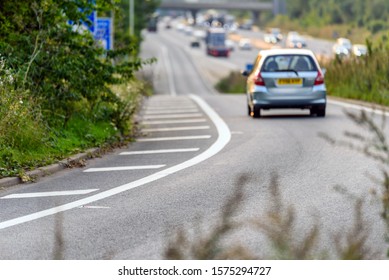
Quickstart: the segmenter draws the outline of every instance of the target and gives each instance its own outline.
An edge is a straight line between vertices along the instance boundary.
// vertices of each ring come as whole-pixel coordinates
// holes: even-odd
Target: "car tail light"
[[[321,71],[318,71],[318,73],[314,83],[314,85],[320,85],[324,84],[324,77]]]
[[[263,77],[262,78],[261,73],[258,73],[258,75],[256,79],[254,81],[255,85],[261,86],[265,86],[265,83]]]

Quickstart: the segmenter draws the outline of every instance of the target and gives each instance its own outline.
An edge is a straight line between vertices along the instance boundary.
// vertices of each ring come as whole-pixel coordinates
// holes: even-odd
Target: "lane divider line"
[[[206,130],[210,129],[210,126],[193,126],[191,127],[174,127],[158,128],[154,128],[142,129],[142,132],[162,132],[179,131],[183,131],[202,130]]]
[[[198,136],[189,136],[171,137],[166,137],[148,138],[140,138],[135,141],[140,142],[150,142],[167,141],[172,141],[191,140],[195,140],[206,139],[210,139],[211,137],[211,135],[200,135]]]
[[[79,195],[88,194],[100,190],[98,189],[85,189],[87,190],[83,190],[63,191],[41,192],[29,193],[21,193],[13,194],[2,197],[0,197],[0,199],[10,199],[31,198],[51,197],[60,196],[64,196]]]
[[[171,153],[178,153],[191,152],[195,152],[200,150],[200,148],[189,148],[185,149],[170,149],[152,150],[135,151],[123,152],[118,155],[139,155],[152,154]]]
[[[191,114],[178,114],[160,115],[157,116],[153,115],[146,115],[145,114],[144,119],[150,120],[153,119],[166,119],[183,118],[193,118],[200,117],[204,116],[200,113],[195,113]]]
[[[169,110],[149,110],[145,112],[145,115],[149,115],[162,114],[160,115],[166,114],[170,114],[187,113],[197,113],[199,112],[198,109],[182,110],[175,110],[171,109]]]
[[[121,171],[138,170],[157,169],[167,166],[165,165],[145,165],[143,166],[128,166],[110,167],[94,168],[90,168],[83,171],[83,172],[87,173],[94,172]]]
[[[100,200],[116,195],[161,179],[185,169],[196,165],[212,157],[218,153],[228,144],[231,139],[231,134],[227,125],[219,115],[203,100],[199,97],[194,95],[189,95],[202,109],[208,116],[214,124],[218,132],[218,138],[209,148],[200,154],[186,161],[155,173],[140,179],[96,194],[91,196],[55,207],[16,218],[4,221],[0,223],[0,229],[3,229],[39,219],[45,217],[69,210],[77,208],[83,205],[87,205]]]
[[[185,124],[192,123],[198,123],[205,122],[208,120],[201,118],[196,118],[198,119],[194,119],[178,120],[173,120],[155,121],[142,121],[141,124],[144,125],[162,124],[180,124],[187,123]]]
[[[171,63],[170,62],[168,51],[167,47],[163,45],[161,46],[163,59],[165,66],[165,68],[168,74],[167,76],[168,78],[168,82],[170,90],[171,96],[175,96],[177,95],[173,77],[174,77]]]

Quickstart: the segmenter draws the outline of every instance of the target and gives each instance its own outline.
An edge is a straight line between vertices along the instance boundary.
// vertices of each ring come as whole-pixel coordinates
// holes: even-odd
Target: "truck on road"
[[[225,42],[226,40],[226,33],[225,29],[221,28],[212,27],[207,30],[206,39],[205,37],[206,45],[206,52],[208,55],[217,56],[221,56],[228,57],[229,55],[229,49]]]

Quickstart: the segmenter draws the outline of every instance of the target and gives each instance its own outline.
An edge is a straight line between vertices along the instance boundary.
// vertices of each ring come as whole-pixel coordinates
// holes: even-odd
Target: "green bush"
[[[356,99],[375,103],[383,105],[389,105],[389,47],[381,45],[377,47],[373,48],[370,42],[367,42],[369,53],[366,57],[359,57],[343,60],[334,60],[326,65],[327,70],[326,79],[326,83],[329,94],[346,98]]]
[[[239,72],[231,72],[227,77],[222,79],[217,83],[216,88],[219,92],[226,93],[245,93],[246,78],[242,76],[243,75]]]

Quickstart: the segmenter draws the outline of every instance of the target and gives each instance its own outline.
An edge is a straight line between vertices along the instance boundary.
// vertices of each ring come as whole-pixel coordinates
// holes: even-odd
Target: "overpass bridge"
[[[252,12],[254,20],[258,19],[261,12],[271,12],[275,15],[285,13],[286,9],[285,4],[285,0],[266,0],[262,1],[254,0],[162,0],[160,7],[161,9],[180,10],[184,10],[189,11],[195,16],[198,11],[203,10],[213,9],[220,10],[235,10],[248,11]]]

